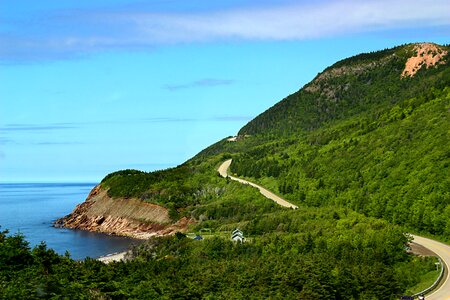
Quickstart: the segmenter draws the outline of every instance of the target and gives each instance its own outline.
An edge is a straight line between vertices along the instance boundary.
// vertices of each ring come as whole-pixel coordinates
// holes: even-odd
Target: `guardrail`
[[[420,292],[413,295],[412,296],[412,297],[416,297],[422,294],[424,295],[436,288],[439,284],[443,277],[445,269],[445,265],[441,259],[442,258],[438,257],[439,263],[441,267],[441,271],[438,277],[434,283],[431,286],[424,290]]]

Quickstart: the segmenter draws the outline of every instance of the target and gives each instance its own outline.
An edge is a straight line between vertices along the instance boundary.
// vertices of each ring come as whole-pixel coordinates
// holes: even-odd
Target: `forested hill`
[[[450,61],[448,54],[449,47],[428,43],[410,44],[372,53],[362,54],[339,61],[319,74],[299,91],[287,97],[251,121],[240,130],[239,135],[264,133],[289,134],[303,130],[313,130],[324,124],[370,111],[376,111],[384,107],[393,105],[403,100],[417,95],[427,90],[432,86],[439,89],[448,85],[449,72],[448,68]]]
[[[433,283],[438,274],[433,258],[410,255],[404,250],[409,237],[404,232],[425,233],[450,242],[450,76],[448,48],[432,44],[413,44],[373,53],[360,55],[341,61],[326,69],[300,91],[286,98],[245,126],[236,139],[224,139],[200,152],[197,156],[175,168],[147,173],[134,170],[117,171],[106,176],[80,207],[76,220],[92,220],[93,227],[100,228],[111,220],[126,232],[171,227],[186,231],[191,239],[179,232],[172,236],[154,238],[132,249],[129,262],[106,265],[95,260],[76,262],[49,249],[43,244],[31,249],[20,234],[11,236],[0,228],[0,299],[59,299],[63,297],[78,299],[398,299],[401,295],[417,293]],[[256,189],[218,176],[218,165],[232,158],[231,172],[268,188],[299,207],[295,210],[279,206],[261,195]],[[144,218],[138,213],[144,205],[162,213],[164,218]],[[229,233],[238,227],[245,233],[246,243],[232,243]],[[192,239],[197,234],[204,235],[204,241]],[[133,222],[125,222],[124,217],[133,215]]]
[[[233,158],[231,170],[238,175],[251,178],[285,197],[296,205],[314,207],[332,206],[348,208],[372,217],[383,218],[418,231],[439,235],[450,240],[450,178],[449,174],[450,156],[450,67],[449,47],[426,43],[401,46],[378,52],[358,55],[341,61],[326,69],[302,89],[275,105],[242,128],[236,142],[225,139],[205,149],[189,161],[176,168],[150,173],[125,170],[108,175],[101,184],[112,198],[136,198],[168,208],[174,221],[183,216],[198,221],[208,217],[208,227],[217,227],[231,220],[251,219],[255,212],[266,209],[255,201],[245,201],[244,194],[235,194],[216,174],[217,166],[226,159]]]
[[[191,162],[195,162],[216,155],[233,158],[231,171],[265,185],[297,205],[321,207],[328,206],[347,207],[369,216],[386,219],[391,222],[407,226],[412,230],[435,234],[450,240],[450,75],[448,47],[425,43],[408,45],[373,53],[359,55],[339,62],[326,69],[301,90],[278,103],[242,128],[236,142],[221,141],[202,151]]]

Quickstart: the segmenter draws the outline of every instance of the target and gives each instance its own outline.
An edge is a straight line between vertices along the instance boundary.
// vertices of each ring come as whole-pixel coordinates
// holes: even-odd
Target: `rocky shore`
[[[94,232],[100,232],[114,235],[125,236],[141,239],[147,239],[153,236],[171,235],[178,231],[183,232],[187,230],[189,224],[193,224],[193,220],[186,218],[182,218],[174,223],[170,218],[167,209],[163,207],[131,198],[112,198],[107,195],[107,191],[98,184],[90,193],[84,202],[76,206],[72,213],[64,217],[57,220],[54,225],[57,227],[86,230]]]

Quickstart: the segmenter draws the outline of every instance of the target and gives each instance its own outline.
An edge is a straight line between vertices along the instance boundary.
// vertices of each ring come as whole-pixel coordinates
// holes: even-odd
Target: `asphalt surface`
[[[231,164],[232,160],[233,159],[230,159],[222,163],[218,169],[219,174],[224,178],[228,177],[232,180],[240,182],[240,183],[249,185],[259,189],[260,193],[282,206],[291,208],[296,209],[299,207],[285,200],[278,196],[261,186],[251,182],[229,175],[228,174],[228,169]]]
[[[414,241],[415,243],[419,244],[432,251],[441,258],[442,262],[446,265],[446,269],[447,271],[444,277],[440,286],[435,290],[424,296],[426,300],[450,300],[450,282],[448,268],[450,264],[450,246],[437,241],[422,237],[413,235]]]
[[[441,283],[438,288],[426,295],[425,300],[450,300],[450,274],[449,270],[450,262],[450,246],[430,239],[414,235],[413,235],[415,243],[421,245],[430,250],[440,257],[445,266],[446,270],[447,270]],[[230,175],[228,173],[228,169],[232,163],[232,159],[229,159],[221,164],[218,170],[219,173],[222,177],[237,181],[243,184],[247,184],[252,186],[258,188],[261,193],[262,194],[282,206],[297,209],[298,207],[292,204],[259,185]]]

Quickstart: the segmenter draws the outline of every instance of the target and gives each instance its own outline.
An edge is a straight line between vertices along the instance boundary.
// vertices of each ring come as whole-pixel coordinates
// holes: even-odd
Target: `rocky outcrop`
[[[439,46],[435,44],[431,43],[422,43],[415,45],[414,50],[416,55],[409,58],[405,64],[405,68],[400,76],[403,77],[409,76],[412,77],[424,66],[427,68],[433,67],[439,64],[445,64],[444,57],[449,53]]]
[[[390,54],[383,58],[378,60],[369,61],[365,61],[349,65],[345,65],[340,67],[332,67],[327,69],[316,77],[314,80],[305,86],[304,90],[311,93],[318,93],[326,99],[333,101],[337,101],[337,94],[349,90],[349,84],[339,84],[337,85],[328,83],[330,79],[338,78],[343,76],[352,75],[356,76],[368,71],[381,67],[391,62],[396,56],[396,54]]]
[[[174,223],[170,218],[166,208],[153,204],[147,203],[137,199],[112,198],[107,195],[107,190],[103,189],[98,184],[90,193],[85,202],[78,204],[72,213],[54,222],[56,227],[61,227],[99,232],[142,239],[146,239],[155,236],[168,235],[173,234],[178,231],[186,231],[189,224],[193,223],[191,219],[183,218]]]

